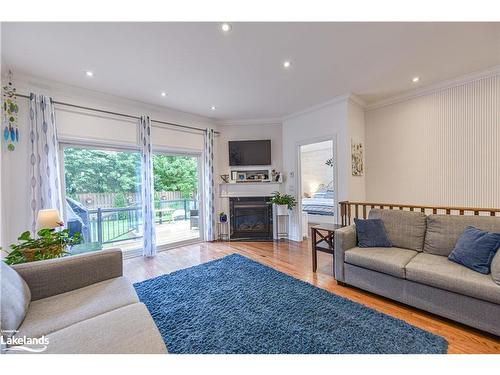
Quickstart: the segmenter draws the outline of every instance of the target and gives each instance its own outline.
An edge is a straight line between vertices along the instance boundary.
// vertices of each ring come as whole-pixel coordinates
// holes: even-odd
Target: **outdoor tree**
[[[139,152],[129,152],[98,150],[92,150],[80,148],[65,148],[64,153],[64,160],[66,191],[69,197],[79,193],[123,193],[140,191],[141,177],[141,161]],[[153,157],[154,185],[155,191],[179,191],[183,197],[188,198],[196,194],[198,175],[197,159],[193,157],[182,156],[156,155]]]
[[[154,186],[155,191],[180,191],[183,198],[191,198],[196,191],[197,187],[197,176],[198,172],[197,165],[197,159],[193,157],[159,155],[155,155],[153,160]]]

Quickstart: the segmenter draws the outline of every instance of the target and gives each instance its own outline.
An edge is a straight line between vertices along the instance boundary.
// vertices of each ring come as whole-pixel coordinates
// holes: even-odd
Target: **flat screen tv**
[[[247,141],[229,141],[229,162],[230,166],[248,166],[267,165],[271,165],[271,140],[251,140]]]

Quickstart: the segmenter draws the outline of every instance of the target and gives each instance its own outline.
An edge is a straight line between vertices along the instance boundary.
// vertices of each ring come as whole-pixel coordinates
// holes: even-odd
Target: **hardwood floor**
[[[318,272],[313,274],[310,246],[309,240],[301,243],[285,242],[276,243],[266,242],[230,242],[200,243],[162,252],[153,258],[144,258],[140,257],[124,260],[124,274],[134,282],[140,281],[180,269],[196,265],[234,253],[240,254],[297,278],[344,297],[374,309],[405,321],[410,324],[444,337],[449,343],[448,353],[500,353],[500,339],[468,327],[364,291],[356,288],[338,286],[333,276],[333,260],[331,255],[318,253]]]

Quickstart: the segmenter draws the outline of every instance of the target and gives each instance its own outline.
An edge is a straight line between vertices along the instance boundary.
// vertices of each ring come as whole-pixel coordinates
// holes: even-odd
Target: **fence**
[[[78,193],[71,197],[82,203],[89,209],[106,208],[111,208],[116,207],[116,200],[124,200],[123,205],[128,206],[133,205],[140,201],[141,197],[141,193],[127,192],[122,193]],[[155,200],[177,200],[182,198],[180,191],[163,191],[161,192],[155,192]]]
[[[98,242],[102,244],[135,239],[140,238],[140,227],[142,224],[142,206],[130,206],[132,207],[114,208],[100,207],[88,210],[88,221],[87,225],[89,230],[87,241]],[[173,200],[161,200],[155,201],[155,222],[160,225],[172,222],[178,220],[188,220],[190,217],[190,210],[198,210],[198,201],[191,199],[175,199]]]

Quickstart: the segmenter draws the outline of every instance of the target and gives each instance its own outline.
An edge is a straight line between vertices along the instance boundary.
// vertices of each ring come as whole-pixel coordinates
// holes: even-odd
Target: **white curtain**
[[[57,134],[55,122],[55,110],[53,102],[50,97],[31,93],[29,104],[30,130],[30,177],[31,199],[30,205],[31,213],[31,230],[35,234],[37,213],[41,209],[55,208],[63,215],[62,208],[63,210],[60,179],[58,145]]]
[[[213,129],[209,129],[207,128],[205,132],[204,143],[204,186],[205,190],[204,203],[205,226],[204,227],[206,241],[211,241],[215,240],[215,209],[214,202],[215,198],[214,185],[214,155],[213,151],[214,143],[214,133]]]
[[[140,136],[141,146],[142,168],[142,198],[143,236],[143,256],[150,257],[154,256],[156,253],[155,225],[154,220],[155,216],[154,205],[153,168],[152,163],[151,126],[151,122],[149,116],[142,116],[140,122]]]

